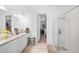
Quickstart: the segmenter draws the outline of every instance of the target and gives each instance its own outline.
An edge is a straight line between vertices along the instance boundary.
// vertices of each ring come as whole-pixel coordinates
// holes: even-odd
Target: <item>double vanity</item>
[[[28,37],[31,35],[27,33],[20,33],[22,34],[14,35],[5,39],[0,40],[0,53],[18,53],[22,52],[25,47],[27,46],[28,42]]]

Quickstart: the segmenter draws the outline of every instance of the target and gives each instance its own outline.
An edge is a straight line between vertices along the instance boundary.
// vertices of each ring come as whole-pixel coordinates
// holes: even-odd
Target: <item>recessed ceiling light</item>
[[[3,6],[0,6],[0,9],[5,10],[7,9]]]

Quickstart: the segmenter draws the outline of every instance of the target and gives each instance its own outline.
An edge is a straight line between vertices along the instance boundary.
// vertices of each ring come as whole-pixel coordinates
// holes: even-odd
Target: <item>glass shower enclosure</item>
[[[54,20],[54,32],[53,30],[54,36],[54,44],[56,47],[58,51],[58,52],[63,53],[79,53],[79,6],[76,6],[67,12],[63,14]]]

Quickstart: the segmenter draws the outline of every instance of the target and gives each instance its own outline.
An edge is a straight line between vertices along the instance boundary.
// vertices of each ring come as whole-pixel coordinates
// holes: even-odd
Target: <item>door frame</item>
[[[46,21],[45,19],[46,23],[46,32],[47,30],[47,14],[37,14],[37,39],[36,43],[38,43],[38,42],[40,38],[40,30],[39,32],[38,30],[38,24],[40,28],[40,23],[38,21],[39,20],[38,17],[40,17],[40,15],[45,15],[46,17]],[[47,37],[46,38],[46,44],[47,42]],[[38,36],[38,31],[39,33],[39,34]],[[47,32],[46,35],[47,36]],[[40,20],[40,22],[41,22],[41,21]]]

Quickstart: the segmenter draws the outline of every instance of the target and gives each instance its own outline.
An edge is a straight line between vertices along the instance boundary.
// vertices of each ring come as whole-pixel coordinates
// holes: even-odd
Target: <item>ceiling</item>
[[[53,10],[58,10],[58,11],[62,10],[62,12],[74,6],[72,5],[5,5],[6,9],[9,9],[7,10],[14,12],[12,11],[17,11],[23,14],[28,13],[41,11],[45,11],[49,10],[53,12],[57,12]]]
[[[73,7],[75,6],[73,5],[4,5],[5,8],[9,11],[13,13],[14,12],[17,14],[18,13],[22,15],[26,15],[30,13],[31,15],[32,13],[39,14],[44,14],[49,13],[53,15],[53,17],[55,17],[59,16],[59,15]]]

